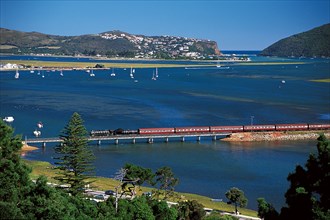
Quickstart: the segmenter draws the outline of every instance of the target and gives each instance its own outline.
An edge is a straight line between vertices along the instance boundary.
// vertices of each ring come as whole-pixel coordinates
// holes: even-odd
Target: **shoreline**
[[[21,151],[26,151],[24,152],[29,151],[33,151],[39,149],[37,147],[33,146],[31,146],[27,144],[23,141],[22,140],[23,147],[22,145]]]
[[[328,130],[319,130],[317,131],[283,131],[261,132],[242,132],[234,133],[225,138],[221,139],[222,141],[233,142],[248,142],[269,141],[285,141],[306,140],[315,140],[321,135],[319,134],[323,134],[328,138],[330,138],[330,131]]]

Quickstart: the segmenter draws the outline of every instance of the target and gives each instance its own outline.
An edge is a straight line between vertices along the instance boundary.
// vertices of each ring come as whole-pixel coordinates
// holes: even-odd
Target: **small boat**
[[[10,116],[6,117],[2,120],[9,123],[10,123],[14,121],[14,117]]]
[[[284,80],[282,80],[281,83],[284,84],[287,82]]]
[[[16,70],[15,79],[18,79],[19,78],[19,74],[18,69]]]
[[[114,68],[112,68],[112,73],[110,75],[111,77],[115,77],[116,75],[114,72]]]
[[[157,80],[157,79],[154,72],[153,73],[152,80]]]
[[[37,129],[32,133],[37,137],[39,137],[41,135],[41,131],[38,131]]]
[[[158,78],[158,68],[156,67],[155,77]]]
[[[30,73],[34,73],[34,70],[31,70]]]
[[[37,125],[38,128],[43,128],[43,123],[42,122],[38,122]]]
[[[93,69],[90,74],[91,77],[94,77],[96,75],[93,73]]]
[[[130,76],[133,80],[134,78],[132,66],[130,72]]]
[[[86,73],[90,73],[90,70],[88,69],[87,68]]]

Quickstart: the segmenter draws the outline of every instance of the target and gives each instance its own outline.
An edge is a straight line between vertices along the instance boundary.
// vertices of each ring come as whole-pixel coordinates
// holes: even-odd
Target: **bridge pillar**
[[[169,138],[167,136],[165,139],[166,144],[167,143],[169,142]]]
[[[117,139],[115,139],[115,144],[118,145],[119,144],[119,140]]]
[[[148,138],[148,142],[149,144],[153,143],[153,138]]]
[[[136,139],[134,137],[132,140],[133,145],[134,144],[136,143]]]
[[[217,137],[215,136],[213,136],[213,141],[216,141],[217,139]]]
[[[199,135],[197,138],[198,143],[199,142],[201,141],[201,137]]]
[[[181,141],[182,142],[186,141],[185,140],[185,137],[183,135]]]
[[[97,143],[97,145],[101,145],[101,140],[98,140]]]

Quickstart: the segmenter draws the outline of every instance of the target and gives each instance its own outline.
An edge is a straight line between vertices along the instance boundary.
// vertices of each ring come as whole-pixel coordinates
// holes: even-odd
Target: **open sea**
[[[298,59],[257,57],[255,53],[243,52],[231,52],[248,54],[255,65],[221,64],[230,68],[205,67],[201,68],[185,68],[185,65],[200,63],[188,61],[161,61],[161,63],[173,63],[184,64],[179,68],[158,68],[158,79],[151,80],[155,68],[135,68],[134,79],[130,77],[130,69],[115,69],[116,77],[111,77],[112,70],[94,70],[95,77],[91,77],[84,71],[63,71],[63,76],[57,71],[43,71],[39,72],[20,71],[20,79],[14,79],[15,71],[0,71],[0,117],[12,116],[16,119],[12,124],[18,134],[32,139],[38,121],[43,122],[42,137],[53,137],[58,136],[74,112],[78,112],[84,120],[87,130],[124,128],[131,129],[146,127],[167,127],[221,125],[246,125],[251,123],[251,117],[254,124],[299,123],[330,123],[330,84],[310,81],[314,79],[330,78],[330,68],[329,59]],[[102,142],[101,146],[91,143],[92,148],[96,156],[95,166],[97,175],[111,177],[126,163],[131,163],[155,170],[163,166],[170,166],[180,181],[176,191],[195,193],[226,201],[224,193],[232,187],[237,187],[244,191],[249,200],[248,208],[257,209],[256,198],[263,197],[278,209],[285,204],[284,194],[290,184],[286,179],[288,173],[294,171],[296,164],[303,165],[311,152],[316,152],[316,141],[229,143],[203,138],[199,144],[194,138],[183,143],[175,142],[164,143],[160,141],[152,144],[141,142],[134,145],[127,142],[120,142],[118,146],[110,142]],[[23,157],[27,159],[53,162],[55,144],[48,144],[46,148],[27,153]],[[86,58],[44,57],[20,56],[22,60],[38,60],[102,62]],[[3,64],[14,57],[1,55],[0,59]],[[125,61],[134,63],[138,62],[155,63],[155,61]],[[260,62],[276,62],[271,65],[260,65]],[[288,64],[288,62],[301,62],[298,64]]]

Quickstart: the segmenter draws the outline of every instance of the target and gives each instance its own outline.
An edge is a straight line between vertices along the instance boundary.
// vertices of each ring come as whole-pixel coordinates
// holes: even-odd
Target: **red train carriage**
[[[298,130],[308,130],[308,124],[276,124],[278,125],[274,125],[276,126],[276,130],[279,131],[283,131]]]
[[[175,133],[197,133],[210,132],[210,127],[202,126],[204,127],[176,127],[175,129]]]
[[[175,128],[140,128],[139,130],[139,134],[164,134],[173,133],[175,132]]]
[[[330,124],[309,124],[309,129],[312,130],[319,130],[330,129]]]
[[[222,133],[221,132],[225,133],[230,132],[243,132],[243,126],[211,126],[210,129],[211,132],[218,132]]]
[[[275,129],[275,125],[248,125],[244,126],[244,131],[274,131]]]

